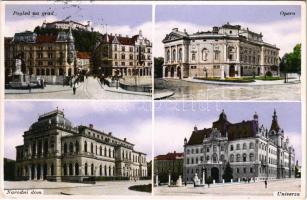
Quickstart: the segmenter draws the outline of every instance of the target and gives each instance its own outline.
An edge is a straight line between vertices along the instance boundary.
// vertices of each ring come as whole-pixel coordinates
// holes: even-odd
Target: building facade
[[[147,169],[146,154],[134,150],[134,144],[128,142],[126,138],[120,139],[112,135],[112,133],[105,133],[98,130],[94,129],[93,125],[85,126],[81,126],[74,127],[70,121],[66,119],[62,111],[57,109],[48,113],[39,116],[38,121],[33,123],[29,129],[24,132],[24,144],[16,147],[16,175],[19,179],[30,180],[68,181],[82,182],[85,178],[92,177],[125,177],[128,179],[137,179],[147,176]]]
[[[89,20],[86,25],[84,25],[80,23],[70,20],[69,21],[65,20],[61,20],[63,21],[57,21],[46,23],[48,22],[44,21],[41,27],[43,28],[56,29],[70,29],[70,28],[74,30],[78,30],[89,31],[93,30],[92,28],[92,24]]]
[[[183,171],[183,153],[178,153],[175,151],[172,153],[168,153],[165,155],[159,155],[154,158],[154,172],[158,174],[163,173],[169,174],[167,173],[169,173],[182,175]]]
[[[88,72],[90,71],[90,62],[91,58],[90,53],[86,52],[77,52],[77,57],[76,55],[77,61],[76,60],[77,64],[77,68],[79,71]]]
[[[21,59],[21,69],[24,75],[32,78],[43,77],[47,81],[54,82],[54,79],[65,76],[70,76],[75,74],[76,62],[76,54],[74,42],[74,38],[71,31],[67,32],[60,32],[56,35],[49,34],[43,35],[37,35],[36,33],[28,31],[20,33],[16,33],[12,39],[7,38],[6,43],[5,56],[6,60],[5,71],[6,77],[12,76],[15,70],[15,59]]]
[[[93,63],[94,71],[99,74],[103,74],[106,76],[116,76],[114,75],[123,76],[151,76],[152,70],[152,43],[147,39],[143,35],[141,30],[138,35],[135,35],[131,37],[127,36],[108,34],[104,34],[101,40],[97,46],[94,52]]]
[[[274,45],[264,42],[261,33],[252,32],[248,28],[244,29],[239,25],[231,25],[228,23],[220,27],[213,27],[213,31],[201,32],[197,32],[193,34],[188,34],[186,30],[180,32],[177,27],[173,29],[171,33],[167,34],[163,41],[165,56],[163,68],[163,77],[168,78],[191,78],[198,77],[213,78],[218,78],[222,79],[230,77],[253,76],[261,76],[268,75],[279,76],[279,49]]]
[[[276,111],[274,110],[272,122],[270,129],[266,129],[263,125],[258,124],[258,115],[255,113],[252,120],[243,121],[238,123],[232,123],[228,121],[224,111],[220,114],[219,119],[213,123],[211,128],[206,128],[199,130],[195,127],[189,140],[184,140],[184,181],[191,182],[196,172],[201,179],[203,173],[205,173],[206,178],[210,177],[217,182],[222,182],[224,172],[226,164],[229,163],[233,173],[233,180],[251,179],[254,180],[277,179],[295,177],[295,150],[290,144],[289,138],[285,137],[284,130],[279,127]]]

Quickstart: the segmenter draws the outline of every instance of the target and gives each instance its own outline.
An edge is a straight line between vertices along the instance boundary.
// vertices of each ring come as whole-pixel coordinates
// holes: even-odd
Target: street
[[[27,90],[5,90],[5,98],[8,99],[127,99],[150,100],[151,98],[150,96],[146,96],[130,94],[121,93],[109,91],[105,91],[100,85],[97,78],[89,77],[76,89],[76,93],[74,96],[72,88],[68,86],[53,85],[49,85],[44,89],[32,89],[31,93]]]
[[[4,181],[4,189],[43,189],[45,195],[58,195],[62,194],[71,195],[139,195],[146,195],[150,197],[151,193],[134,191],[127,188],[133,185],[146,185],[151,183],[151,180],[143,180],[141,181],[106,181],[96,182],[96,184],[71,183],[65,182],[59,182],[37,181]]]
[[[166,89],[174,91],[174,95],[167,98],[167,99],[172,100],[176,99],[177,100],[285,100],[298,101],[301,99],[301,95],[300,91],[301,85],[300,83],[296,84],[274,85],[257,85],[249,86],[227,85],[220,85],[188,82],[180,80],[170,79],[165,80],[159,79],[155,79],[155,87],[157,83],[160,88]]]
[[[185,187],[173,187],[163,186],[155,187],[153,191],[154,191],[154,195],[178,195],[176,196],[184,195],[188,196],[195,195],[246,195],[250,196],[255,195],[268,196],[272,196],[276,192],[294,192],[299,193],[301,189],[301,179],[288,179],[286,180],[282,180],[268,181],[268,187],[269,188],[265,189],[264,182],[248,183],[242,183],[244,182],[239,183],[227,184],[223,185],[223,184],[210,185],[210,189],[206,184],[206,187],[198,187],[194,188],[192,183]]]

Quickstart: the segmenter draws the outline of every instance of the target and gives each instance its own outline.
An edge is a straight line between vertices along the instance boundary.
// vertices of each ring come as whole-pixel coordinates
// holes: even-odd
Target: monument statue
[[[182,185],[182,177],[180,175],[176,182],[176,186],[177,186],[181,187]]]

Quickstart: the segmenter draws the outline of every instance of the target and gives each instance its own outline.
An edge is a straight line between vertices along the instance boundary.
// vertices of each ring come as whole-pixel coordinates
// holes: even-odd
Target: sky
[[[112,132],[112,135],[121,139],[126,138],[128,142],[135,144],[134,149],[147,154],[147,161],[152,160],[152,121],[151,102],[144,102],[140,103],[136,102],[111,102],[89,101],[80,101],[76,102],[66,101],[43,102],[35,101],[7,101],[5,104],[5,122],[4,147],[5,149],[4,154],[5,158],[16,159],[16,155],[15,146],[23,144],[23,133],[28,130],[32,123],[36,122],[39,115],[56,109],[57,106],[60,110],[64,110],[65,117],[72,122],[74,126],[93,124],[95,129],[107,132],[105,133]]]
[[[259,119],[259,125],[263,124],[265,128],[270,128],[272,120],[272,116],[275,108],[278,116],[278,122],[281,128],[284,129],[285,137],[289,136],[290,144],[294,146],[297,160],[301,163],[301,111],[301,104],[298,102],[214,102],[178,102],[174,103],[164,102],[155,102],[154,152],[154,156],[171,152],[183,152],[184,138],[189,139],[195,125],[198,129],[211,128],[212,126],[212,122],[216,121],[223,108],[228,120],[232,123],[242,122],[244,120],[252,120],[255,112],[257,112]]]
[[[245,28],[247,27],[252,31],[259,33],[262,32],[264,41],[272,44],[276,44],[280,48],[280,52],[279,56],[282,57],[285,52],[291,52],[294,46],[301,41],[301,13],[299,5],[217,5],[170,5],[161,5],[156,7],[155,32],[154,42],[155,40],[154,51],[155,57],[164,56],[162,39],[164,39],[165,35],[171,32],[172,28],[179,28],[182,32],[185,28],[189,34],[199,31],[211,31],[213,26],[220,26],[228,22],[231,24],[238,24]],[[281,12],[292,12],[296,14],[284,16]]]
[[[32,5],[6,5],[5,12],[5,36],[13,36],[15,32],[21,32],[27,30],[32,30],[37,26],[42,24],[44,20],[51,22],[64,19],[71,16],[70,20],[73,20],[87,25],[87,21],[91,21],[95,30],[104,33],[106,32],[106,28],[105,24],[107,24],[107,29],[108,33],[114,33],[131,36],[139,33],[140,28],[142,31],[144,36],[151,40],[152,22],[152,7],[149,5],[104,5],[98,4],[92,5],[70,4],[66,4],[52,3],[54,4]],[[30,15],[19,15],[16,13],[21,13],[30,11]],[[54,15],[47,15],[43,16],[43,13],[51,13]],[[33,15],[33,12],[38,12],[40,15]]]

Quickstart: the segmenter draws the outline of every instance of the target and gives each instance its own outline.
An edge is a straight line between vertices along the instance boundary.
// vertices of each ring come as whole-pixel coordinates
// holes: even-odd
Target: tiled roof
[[[117,35],[117,36],[107,34],[109,35],[107,35],[108,39],[108,43],[111,44],[115,37],[116,37],[120,44],[125,45],[134,45],[136,40],[137,40],[137,35],[134,36],[130,38],[131,37],[125,37]],[[106,41],[106,35],[103,35],[103,41],[101,41],[105,43]]]
[[[168,153],[165,155],[159,155],[154,158],[157,160],[175,160],[179,158],[183,157],[183,153],[179,153],[173,152],[175,153]]]
[[[13,37],[6,37],[4,38],[5,42],[5,45],[9,45],[10,43],[13,39]]]
[[[229,141],[239,139],[252,137],[256,136],[258,125],[256,121],[252,120],[253,121],[245,121],[238,123],[234,124],[230,124],[227,128],[228,138]]]
[[[90,59],[91,57],[90,58],[90,53],[86,52],[77,52],[77,58],[84,59]]]
[[[210,127],[209,129],[205,129],[193,131],[191,136],[187,144],[188,145],[193,145],[202,144],[205,137],[208,137],[212,130]]]
[[[56,42],[57,37],[54,35],[38,35],[36,39],[36,43],[52,43]]]

